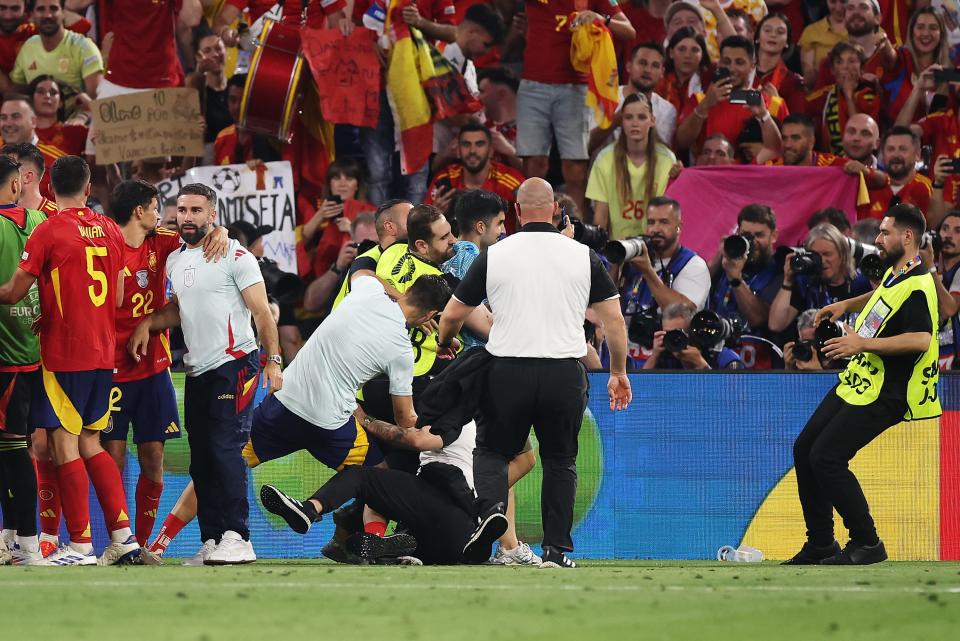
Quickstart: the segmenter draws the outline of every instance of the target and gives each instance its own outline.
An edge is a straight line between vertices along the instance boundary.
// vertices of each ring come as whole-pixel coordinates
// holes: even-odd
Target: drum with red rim
[[[284,142],[290,142],[292,124],[299,100],[299,87],[304,61],[300,53],[301,45],[300,32],[298,28],[267,19],[264,23],[250,63],[250,67],[240,106],[240,127],[249,131],[274,137]]]

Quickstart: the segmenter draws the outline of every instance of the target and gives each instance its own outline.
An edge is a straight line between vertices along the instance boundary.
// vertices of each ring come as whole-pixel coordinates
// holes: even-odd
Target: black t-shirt
[[[895,311],[877,335],[878,339],[901,335],[906,333],[933,332],[933,322],[928,308],[926,296],[923,291],[918,290],[911,293],[901,307]],[[884,364],[884,380],[880,395],[889,394],[906,398],[907,384],[920,353],[896,355],[879,355]],[[896,284],[908,278],[919,277],[929,272],[925,267],[919,266],[893,282]],[[870,310],[866,308],[861,313],[868,314]],[[881,292],[885,287],[881,284]]]

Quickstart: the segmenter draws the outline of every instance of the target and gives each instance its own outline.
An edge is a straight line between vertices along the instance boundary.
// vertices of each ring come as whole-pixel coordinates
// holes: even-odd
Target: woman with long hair
[[[611,239],[620,239],[643,234],[646,228],[646,205],[651,199],[664,193],[676,160],[672,151],[660,141],[655,126],[655,119],[649,99],[641,92],[626,97],[621,110],[620,134],[617,140],[599,153],[589,176],[586,196],[594,202],[594,224],[609,229]]]
[[[757,26],[754,37],[757,61],[754,86],[771,96],[779,96],[785,101],[790,113],[800,113],[805,110],[806,100],[806,92],[803,80],[798,74],[788,69],[784,59],[792,48],[792,27],[788,18],[782,14],[772,13],[764,17]]]
[[[64,109],[62,101],[62,95],[58,81],[53,76],[44,74],[36,77],[29,85],[29,95],[37,121],[35,130],[40,143],[55,147],[68,155],[82,155],[85,149],[90,119],[89,113],[81,111],[68,122],[64,122]]]
[[[327,271],[336,259],[343,244],[349,240],[352,221],[361,213],[376,210],[374,206],[365,200],[364,178],[362,168],[357,161],[349,157],[336,159],[329,167],[323,197],[317,204],[316,213],[302,226],[301,233],[302,244],[307,255],[314,254],[307,264],[312,266],[309,272],[301,275],[305,277],[321,275]]]
[[[908,125],[915,123],[928,114],[946,107],[949,91],[947,83],[936,85],[932,76],[935,70],[952,68],[947,28],[941,14],[933,6],[918,8],[912,15],[908,24],[908,38],[904,45],[898,49],[898,65],[890,80],[885,77],[884,84],[887,94],[883,110],[889,122],[895,121],[899,125]]]
[[[667,49],[666,73],[654,91],[672,103],[679,114],[684,113],[684,108],[690,97],[695,95],[709,84],[709,72],[711,64],[705,39],[691,27],[682,27],[670,38]]]

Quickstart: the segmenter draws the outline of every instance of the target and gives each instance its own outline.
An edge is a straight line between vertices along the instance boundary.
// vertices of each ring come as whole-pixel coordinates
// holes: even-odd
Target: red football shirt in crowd
[[[101,29],[104,34],[113,32],[114,37],[104,78],[120,86],[140,89],[178,86],[183,83],[183,75],[178,58],[176,44],[176,28],[177,16],[182,6],[182,0],[126,0],[119,2],[108,0],[99,0],[99,10]]]
[[[754,117],[752,111],[748,106],[740,104],[732,104],[727,100],[723,100],[712,107],[702,128],[694,149],[699,150],[707,138],[717,133],[721,133],[736,147],[741,134],[746,126]],[[771,97],[765,93],[761,93],[769,114],[780,124],[790,111],[781,97]],[[690,117],[696,117],[693,113],[694,109],[705,99],[705,94],[699,93],[688,100],[685,108],[685,112],[678,120],[678,125]]]
[[[858,220],[869,218],[882,219],[891,205],[895,196],[899,204],[911,204],[920,209],[926,216],[932,194],[932,182],[926,177],[918,174],[895,194],[890,183],[880,189],[869,189],[870,203],[858,207]]]
[[[40,224],[28,238],[19,267],[37,278],[41,306],[40,337],[41,360],[45,369],[56,372],[87,371],[114,368],[116,336],[116,297],[117,275],[122,267],[124,241],[120,229],[113,220],[86,208],[68,208]]]
[[[587,10],[592,10],[602,15],[614,15],[623,13],[615,0],[525,0],[527,19],[527,45],[524,56],[523,78],[543,83],[556,84],[582,84],[586,82],[585,78],[574,70],[570,60],[572,33],[569,27],[570,16],[576,12]]]
[[[139,362],[132,358],[127,350],[127,343],[139,323],[148,315],[158,310],[164,305],[166,282],[165,267],[167,256],[180,248],[181,241],[178,233],[159,226],[155,233],[148,236],[139,248],[134,248],[124,243],[123,250],[124,295],[122,304],[116,313],[116,349],[114,382],[121,382],[141,380],[163,371],[171,365],[171,357],[167,332],[152,334],[146,352]]]
[[[59,122],[51,127],[45,128],[36,128],[35,131],[40,143],[60,151],[67,155],[83,155],[89,130],[86,126],[75,124],[67,125]]]
[[[945,155],[951,158],[960,158],[960,122],[958,122],[958,113],[956,109],[951,108],[946,111],[934,113],[924,118],[918,123],[923,131],[923,144],[932,146],[931,164],[941,155]],[[945,181],[943,195],[946,202],[957,204],[960,200],[960,175],[950,174]]]
[[[481,189],[494,193],[501,197],[507,205],[505,227],[508,234],[513,233],[517,228],[512,206],[516,199],[516,192],[519,186],[526,178],[520,171],[498,162],[492,161],[487,180],[482,184]],[[439,194],[438,183],[449,181],[451,188],[455,190],[464,190],[464,168],[460,162],[453,162],[435,175],[428,189],[424,202],[431,205]]]

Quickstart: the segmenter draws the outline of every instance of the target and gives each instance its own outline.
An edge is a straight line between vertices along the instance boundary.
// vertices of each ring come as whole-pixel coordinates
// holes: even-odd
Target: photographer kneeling
[[[643,369],[648,370],[659,369],[676,370],[743,369],[744,363],[736,352],[724,346],[724,340],[730,336],[719,336],[716,330],[717,325],[724,328],[731,326],[712,312],[698,312],[696,320],[688,305],[681,303],[668,305],[662,316],[662,329],[655,332],[651,356],[644,363]]]
[[[853,298],[872,290],[869,280],[855,268],[849,241],[831,224],[825,223],[816,226],[810,232],[804,244],[804,249],[787,254],[784,263],[783,284],[770,306],[769,329],[774,333],[786,331],[801,312],[810,309],[821,308],[836,302]],[[854,323],[855,313],[841,320],[848,323]]]

